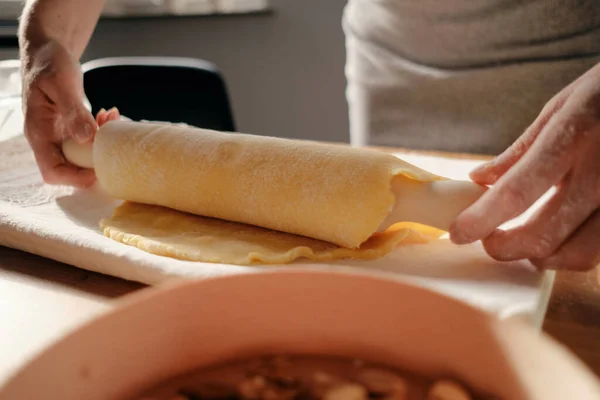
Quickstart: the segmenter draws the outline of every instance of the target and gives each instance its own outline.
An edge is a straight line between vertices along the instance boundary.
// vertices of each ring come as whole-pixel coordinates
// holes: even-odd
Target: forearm
[[[19,33],[19,39],[22,56],[26,61],[27,57],[49,41],[56,41],[64,47],[76,58],[80,58],[89,41],[106,0],[27,0],[20,22]]]

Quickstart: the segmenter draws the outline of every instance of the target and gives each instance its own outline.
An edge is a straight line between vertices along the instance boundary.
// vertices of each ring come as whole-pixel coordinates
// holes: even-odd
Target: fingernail
[[[90,123],[85,123],[83,129],[79,130],[76,131],[75,136],[77,140],[81,142],[85,142],[91,139],[95,132],[95,130]]]
[[[118,109],[115,107],[111,108],[108,112],[108,116],[111,117],[118,115]]]
[[[471,240],[460,233],[455,231],[451,231],[450,234],[450,240],[455,244],[460,245],[464,245],[472,243],[472,241]]]
[[[495,183],[499,178],[498,174],[491,168],[493,164],[485,164],[473,170],[469,173],[469,177],[476,183],[490,185]]]
[[[450,238],[451,241],[455,244],[462,245],[471,243],[470,239],[466,236],[464,234],[461,230],[454,225],[452,225],[449,230]]]
[[[471,174],[477,174],[482,173],[488,170],[491,166],[491,162],[487,162],[483,164],[482,164],[475,168],[471,171]]]

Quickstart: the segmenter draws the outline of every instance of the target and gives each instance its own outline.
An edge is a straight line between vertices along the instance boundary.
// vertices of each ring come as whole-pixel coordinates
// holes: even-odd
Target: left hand
[[[483,165],[472,172],[471,177],[475,182],[493,186],[474,204],[457,217],[450,231],[452,241],[458,244],[467,244],[481,239],[488,254],[497,260],[504,261],[527,259],[540,269],[567,269],[583,271],[592,269],[600,263],[600,64],[584,74],[549,101],[536,120],[512,146],[492,161]],[[500,225],[516,217],[525,211],[553,186],[557,189],[551,198],[523,226],[504,231],[497,229]]]

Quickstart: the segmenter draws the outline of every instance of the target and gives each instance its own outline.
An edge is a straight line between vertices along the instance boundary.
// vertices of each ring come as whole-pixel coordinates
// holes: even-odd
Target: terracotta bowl
[[[600,399],[600,383],[578,360],[551,339],[516,321],[500,321],[467,305],[431,291],[392,280],[353,273],[287,270],[238,275],[197,281],[187,281],[144,290],[127,298],[114,310],[81,327],[39,355],[0,389],[0,400],[56,399],[67,400],[100,400],[127,399],[164,380],[196,368],[228,360],[272,353],[311,354],[356,357],[408,369],[434,377],[450,375],[462,380],[474,389],[494,394],[504,399],[585,400]]]

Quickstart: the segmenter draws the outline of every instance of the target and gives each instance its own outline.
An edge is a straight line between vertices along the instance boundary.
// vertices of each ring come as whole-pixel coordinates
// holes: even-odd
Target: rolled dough
[[[94,141],[94,165],[99,182],[106,192],[116,198],[145,204],[158,205],[193,214],[233,221],[322,240],[349,248],[357,248],[375,232],[393,208],[395,199],[391,186],[394,176],[402,175],[418,181],[433,181],[443,179],[386,153],[344,146],[235,133],[227,133],[160,123],[145,123],[125,121],[111,121],[101,127]]]
[[[382,233],[376,233],[358,248],[352,249],[343,247],[324,241],[239,223],[193,215],[159,206],[128,202],[124,202],[115,212],[113,216],[102,221],[100,225],[105,235],[112,239],[156,255],[191,261],[212,262],[239,265],[268,264],[285,264],[299,258],[304,258],[315,261],[329,261],[348,258],[369,260],[378,258],[389,252],[400,243],[424,243],[439,237],[442,232],[436,229],[411,223],[399,223]]]

